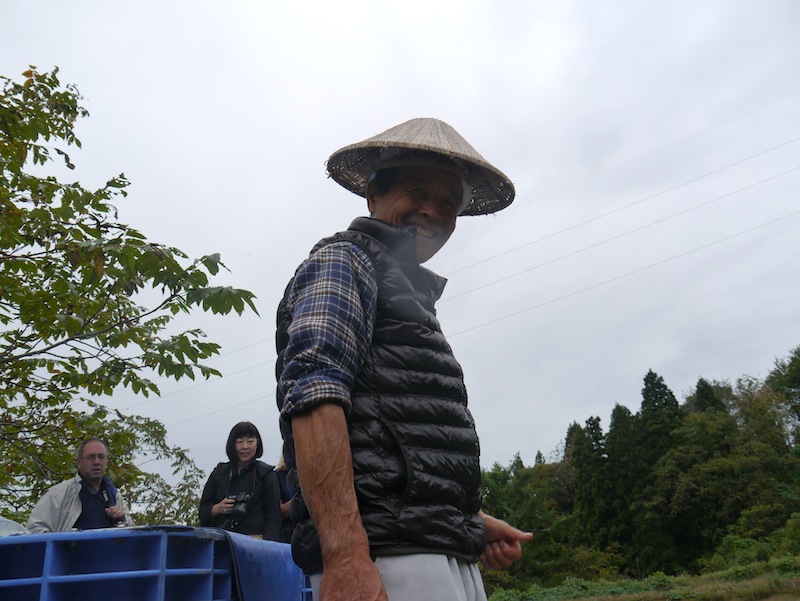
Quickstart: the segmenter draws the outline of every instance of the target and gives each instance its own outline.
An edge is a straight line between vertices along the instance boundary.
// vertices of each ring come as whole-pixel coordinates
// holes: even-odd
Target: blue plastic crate
[[[64,601],[80,599],[112,599],[118,601],[231,601],[256,597],[265,601],[291,601],[310,598],[301,572],[291,561],[288,545],[266,541],[258,541],[212,528],[148,527],[128,529],[111,529],[0,537],[0,598],[4,601]],[[269,578],[258,578],[268,572]]]
[[[112,598],[116,601],[184,601],[195,600],[226,601],[234,598],[232,562],[230,546],[224,534],[212,529],[143,529],[110,529],[7,537],[0,540],[0,598],[9,601],[62,601],[88,598]]]

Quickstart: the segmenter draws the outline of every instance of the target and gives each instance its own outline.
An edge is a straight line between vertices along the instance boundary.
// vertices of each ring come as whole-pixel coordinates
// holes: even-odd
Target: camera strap
[[[242,472],[237,472],[232,463],[231,468],[228,474],[228,494],[234,494],[240,492],[245,492],[254,493],[256,485],[257,465],[255,461],[243,469],[251,471],[251,483],[250,490],[246,489],[246,479],[245,482],[245,486],[244,490],[232,490],[232,484],[234,477],[239,475]]]

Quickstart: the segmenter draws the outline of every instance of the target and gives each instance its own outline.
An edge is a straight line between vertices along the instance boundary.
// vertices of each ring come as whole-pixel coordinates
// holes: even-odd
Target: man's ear
[[[370,180],[367,185],[366,196],[367,200],[368,208],[370,215],[374,213],[374,207],[375,203],[374,198],[375,194],[374,185],[374,181]]]

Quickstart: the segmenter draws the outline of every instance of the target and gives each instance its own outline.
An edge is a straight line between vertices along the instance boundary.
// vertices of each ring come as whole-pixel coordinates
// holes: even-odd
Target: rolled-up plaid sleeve
[[[357,373],[363,363],[371,341],[376,311],[377,282],[372,264],[361,248],[349,242],[340,242],[323,247],[313,254],[298,270],[288,290],[287,306],[292,316],[288,332],[288,343],[284,352],[284,368],[279,378],[278,389],[282,417],[287,420],[297,413],[308,411],[322,403],[338,403],[348,415],[351,404],[350,395]]]

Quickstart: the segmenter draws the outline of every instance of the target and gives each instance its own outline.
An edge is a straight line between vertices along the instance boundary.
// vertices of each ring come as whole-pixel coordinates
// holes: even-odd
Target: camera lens
[[[247,503],[250,499],[251,495],[249,493],[241,492],[234,497],[235,502],[231,512],[230,518],[232,522],[237,522],[241,520],[245,517],[247,510]]]

